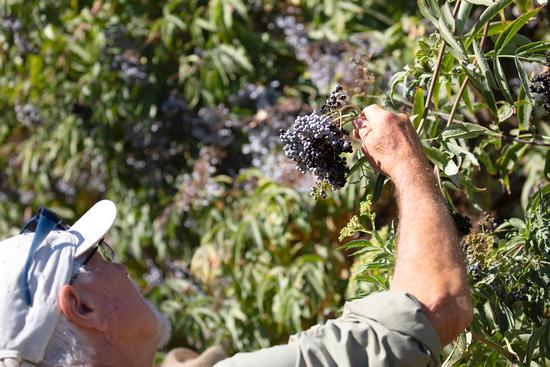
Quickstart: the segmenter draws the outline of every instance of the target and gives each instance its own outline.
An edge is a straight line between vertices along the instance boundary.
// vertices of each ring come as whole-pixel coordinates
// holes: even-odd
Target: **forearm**
[[[397,188],[399,213],[398,249],[394,277],[390,289],[405,291],[415,296],[420,302],[441,339],[442,344],[448,344],[471,322],[472,312],[469,289],[458,247],[455,227],[438,187],[430,166],[424,158],[422,147],[415,130],[405,114],[396,115],[376,105],[370,105],[363,110],[360,118],[354,120],[354,135],[361,139],[362,149],[372,165],[382,172],[391,176]]]
[[[468,284],[465,276],[462,258],[459,252],[455,227],[430,167],[426,162],[418,160],[417,162],[404,166],[393,175],[398,197],[399,217],[398,247],[395,270],[391,288],[408,292],[417,297],[422,304],[439,335],[443,344],[450,342],[470,322],[471,309]]]

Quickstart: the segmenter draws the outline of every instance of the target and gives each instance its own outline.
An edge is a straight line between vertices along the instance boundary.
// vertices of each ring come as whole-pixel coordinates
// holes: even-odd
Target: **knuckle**
[[[398,115],[397,113],[397,117],[401,120],[404,121],[408,121],[409,119],[408,115],[404,113],[399,113]]]

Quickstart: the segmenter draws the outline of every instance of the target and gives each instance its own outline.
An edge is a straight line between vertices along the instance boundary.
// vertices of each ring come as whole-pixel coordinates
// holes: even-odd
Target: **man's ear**
[[[92,329],[96,331],[102,332],[107,329],[107,324],[100,312],[100,310],[94,302],[93,298],[89,295],[84,294],[84,291],[78,289],[71,285],[64,285],[60,292],[58,301],[61,311],[67,319],[82,328]]]

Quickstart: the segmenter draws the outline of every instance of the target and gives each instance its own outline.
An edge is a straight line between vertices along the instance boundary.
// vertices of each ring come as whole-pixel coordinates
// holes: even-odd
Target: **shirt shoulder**
[[[403,292],[388,291],[371,295],[345,304],[343,315],[336,319],[327,321],[324,325],[318,325],[290,337],[289,344],[265,349],[249,353],[240,353],[219,363],[214,367],[250,367],[255,366],[276,367],[343,367],[364,366],[433,367],[439,365],[440,343],[436,332],[424,313],[418,301],[412,296]]]

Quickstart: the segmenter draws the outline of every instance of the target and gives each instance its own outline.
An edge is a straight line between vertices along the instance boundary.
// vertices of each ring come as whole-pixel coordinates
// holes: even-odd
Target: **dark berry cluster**
[[[550,70],[536,76],[532,79],[531,90],[534,93],[541,94],[544,99],[544,107],[546,111],[550,114]]]
[[[343,88],[337,84],[333,91],[331,93],[327,100],[324,102],[320,108],[320,112],[323,114],[329,113],[337,110],[347,104],[346,96],[343,92]]]
[[[469,234],[472,227],[472,225],[469,217],[461,215],[461,214],[456,212],[452,212],[452,217],[457,229],[458,233],[462,236],[464,236]]]
[[[293,15],[278,16],[271,26],[272,30],[278,29],[282,31],[285,41],[293,50],[297,60],[305,64],[308,77],[318,90],[324,92],[328,90],[334,81],[338,81],[345,85],[346,89],[355,93],[364,92],[367,83],[370,79],[366,73],[363,65],[370,55],[378,55],[383,51],[379,45],[371,45],[371,42],[364,37],[352,37],[345,41],[334,42],[326,39],[311,40],[307,26],[300,22],[299,10]],[[388,73],[390,79],[395,71]]]
[[[312,172],[321,185],[321,196],[325,195],[322,184],[326,182],[330,184],[333,190],[341,188],[345,185],[347,174],[349,170],[341,153],[352,153],[352,146],[347,137],[347,131],[344,130],[329,117],[316,111],[311,114],[298,117],[291,129],[281,131],[280,136],[286,156],[296,162],[297,168],[301,173]]]

